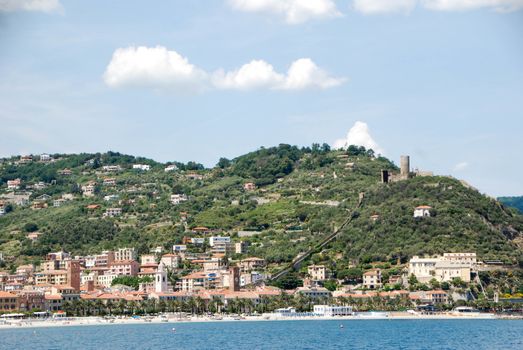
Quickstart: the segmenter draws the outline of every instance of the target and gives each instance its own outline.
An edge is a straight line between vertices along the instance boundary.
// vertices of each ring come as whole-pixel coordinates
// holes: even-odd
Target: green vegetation
[[[121,276],[114,279],[111,284],[112,286],[121,285],[125,285],[133,288],[136,290],[138,290],[140,284],[143,283],[149,283],[153,282],[153,278],[152,278],[148,276],[141,277],[137,276]]]
[[[344,151],[332,151],[326,144],[300,148],[283,144],[276,147],[263,148],[231,160],[222,158],[213,169],[205,169],[201,164],[172,162],[179,170],[164,172],[165,165],[152,160],[115,153],[67,155],[55,154],[53,162],[18,164],[18,157],[3,159],[0,163],[0,197],[12,192],[6,188],[7,180],[22,178],[22,191],[31,190],[30,202],[45,193],[50,196],[47,208],[35,210],[28,206],[7,204],[8,213],[0,217],[0,250],[6,258],[6,266],[9,270],[22,263],[37,262],[49,251],[64,249],[76,255],[93,253],[125,246],[135,246],[141,254],[158,245],[168,249],[174,244],[181,244],[184,236],[195,237],[200,235],[190,230],[197,226],[205,226],[238,241],[237,231],[258,231],[256,235],[243,239],[250,243],[248,254],[267,259],[269,272],[275,271],[315,245],[327,236],[351,215],[354,219],[331,244],[310,258],[312,262],[328,266],[335,278],[351,283],[360,283],[363,270],[382,263],[384,276],[399,274],[399,269],[412,255],[429,255],[452,251],[476,251],[480,260],[499,260],[508,264],[523,264],[523,216],[449,177],[419,177],[395,183],[380,184],[381,169],[397,171],[397,167],[386,158],[374,156],[373,151],[353,146]],[[433,218],[413,219],[413,209],[421,204],[433,207]],[[94,197],[83,197],[80,189],[90,181],[97,182]],[[112,218],[103,217],[105,210],[114,207],[122,208],[123,215]],[[188,199],[175,206],[170,203],[171,194],[186,194]],[[60,199],[64,193],[73,198],[53,208],[53,200]],[[121,172],[104,172],[104,165],[121,165]],[[132,169],[132,164],[147,164],[151,166],[150,172]],[[243,184],[253,181],[257,186],[256,190],[244,191]],[[354,211],[361,191],[365,193],[361,208]],[[42,180],[47,186],[38,190],[29,188]],[[104,178],[115,178],[116,185],[103,185]],[[27,239],[30,232],[40,234],[36,240]],[[62,175],[63,169],[71,169],[71,175]],[[186,176],[194,173],[201,175],[202,179]],[[190,247],[195,252],[202,248]]]

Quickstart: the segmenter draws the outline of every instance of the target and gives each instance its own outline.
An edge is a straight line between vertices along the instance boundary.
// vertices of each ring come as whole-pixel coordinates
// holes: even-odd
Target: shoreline
[[[130,325],[165,324],[196,323],[231,322],[259,322],[282,321],[353,321],[376,320],[486,320],[522,320],[523,316],[503,316],[492,314],[466,315],[425,315],[399,314],[394,315],[379,316],[369,315],[347,316],[314,316],[292,317],[282,317],[274,316],[270,317],[254,316],[248,316],[240,318],[226,316],[220,319],[208,317],[191,317],[187,318],[169,317],[165,318],[157,317],[147,317],[135,319],[131,318],[124,318],[106,319],[102,317],[95,316],[83,317],[72,317],[61,320],[53,319],[47,319],[11,320],[4,323],[0,323],[0,330],[24,329],[29,328],[50,328],[61,327],[94,326]]]

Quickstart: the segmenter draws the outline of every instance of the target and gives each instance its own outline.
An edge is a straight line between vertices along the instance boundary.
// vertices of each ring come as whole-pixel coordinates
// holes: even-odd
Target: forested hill
[[[498,200],[504,204],[511,207],[518,209],[522,214],[523,212],[523,196],[518,196],[520,197],[499,197]]]
[[[314,262],[328,263],[333,270],[345,268],[348,264],[375,261],[405,261],[413,255],[433,254],[451,251],[476,251],[481,259],[498,259],[511,264],[523,261],[521,247],[523,227],[523,217],[514,209],[508,208],[451,178],[435,176],[419,177],[387,184],[381,184],[380,170],[385,169],[397,172],[397,167],[388,159],[375,156],[372,150],[352,146],[343,151],[332,151],[326,144],[303,148],[285,145],[269,148],[263,148],[231,160],[222,158],[215,167],[208,169],[197,163],[159,163],[152,160],[114,153],[68,155],[56,154],[48,161],[38,156],[3,159],[0,164],[0,193],[6,214],[0,216],[0,249],[10,266],[30,261],[37,261],[49,251],[64,249],[79,255],[132,245],[143,253],[156,246],[171,247],[182,242],[183,236],[194,237],[202,235],[193,231],[195,227],[207,227],[215,234],[231,235],[234,241],[239,241],[238,232],[251,231],[252,236],[240,239],[251,242],[248,255],[265,257],[275,269],[311,247],[328,235],[351,214],[354,218],[334,242],[330,244],[320,253],[312,256]],[[431,218],[413,219],[414,208],[421,205],[431,206]],[[113,218],[103,216],[108,208],[122,208],[122,214]],[[20,189],[7,189],[7,181],[21,179]],[[87,197],[81,191],[88,183],[94,186],[93,196]],[[182,199],[179,204],[173,204],[170,197],[178,193]],[[26,193],[28,203],[13,204]],[[365,194],[361,207],[355,210],[361,192]],[[132,169],[138,164],[150,166],[150,170]]]

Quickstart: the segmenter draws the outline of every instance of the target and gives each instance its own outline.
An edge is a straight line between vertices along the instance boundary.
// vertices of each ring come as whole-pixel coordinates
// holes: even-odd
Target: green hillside
[[[183,236],[199,236],[190,229],[200,225],[230,235],[238,242],[237,231],[256,231],[256,235],[243,239],[251,242],[249,253],[266,258],[274,269],[323,240],[351,214],[355,218],[324,251],[312,256],[313,261],[329,263],[334,271],[342,272],[351,264],[405,261],[413,255],[433,254],[451,251],[476,251],[480,259],[500,260],[513,265],[523,260],[522,249],[523,216],[492,199],[484,196],[453,178],[433,176],[416,178],[389,184],[380,183],[380,169],[398,170],[387,158],[376,158],[372,151],[352,146],[346,151],[332,151],[327,145],[302,148],[286,145],[262,149],[231,160],[222,158],[215,168],[207,169],[196,163],[176,163],[178,170],[165,172],[165,164],[112,152],[104,154],[52,155],[54,162],[43,163],[35,160],[27,164],[19,164],[19,157],[3,159],[0,165],[0,196],[8,196],[7,181],[18,178],[22,180],[20,192],[41,181],[48,185],[44,188],[31,191],[30,202],[25,206],[6,204],[7,214],[0,216],[0,250],[11,265],[38,260],[47,252],[63,248],[76,254],[85,254],[125,246],[135,246],[141,253],[157,246],[169,247],[182,242]],[[433,214],[431,218],[413,219],[413,209],[420,205],[431,205]],[[31,202],[43,194],[51,196],[45,209],[31,209]],[[80,189],[90,181],[96,181],[95,196],[83,197]],[[105,208],[121,207],[124,215],[114,218],[103,218]],[[53,207],[53,201],[65,193],[72,194],[75,199],[64,201],[60,207]],[[185,194],[189,199],[176,205],[170,203],[170,194]],[[105,165],[120,165],[123,170],[116,172],[103,172]],[[132,169],[132,164],[146,164],[152,166],[149,171]],[[26,237],[32,231],[42,233],[34,243]],[[248,191],[243,188],[246,182],[256,183],[256,189]],[[360,209],[354,210],[361,192],[365,195]],[[104,178],[115,178],[116,185],[103,185]],[[72,175],[60,175],[65,168],[72,170]],[[100,205],[94,209],[88,209],[87,205]],[[111,194],[119,197],[105,200]],[[371,219],[371,215],[380,215],[376,220]],[[201,180],[192,174],[202,175]]]

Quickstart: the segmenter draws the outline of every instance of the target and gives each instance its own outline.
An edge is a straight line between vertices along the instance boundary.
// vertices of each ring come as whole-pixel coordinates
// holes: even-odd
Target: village
[[[251,255],[251,238],[261,233],[257,231],[234,231],[193,225],[189,211],[178,210],[179,220],[175,225],[183,234],[181,241],[168,247],[158,246],[146,251],[130,246],[83,255],[76,255],[63,250],[46,254],[45,259],[37,264],[22,264],[9,271],[0,271],[0,314],[30,315],[39,313],[83,316],[117,314],[128,315],[170,311],[198,313],[260,314],[275,311],[287,313],[291,310],[308,313],[316,309],[331,313],[339,306],[343,312],[382,310],[416,310],[421,313],[441,312],[457,307],[475,303],[477,298],[466,288],[472,283],[481,286],[481,296],[497,303],[500,299],[498,294],[487,296],[478,277],[479,272],[498,268],[499,261],[479,261],[475,252],[449,252],[435,256],[413,256],[405,263],[398,262],[392,267],[379,261],[369,261],[363,265],[347,265],[346,269],[360,270],[354,275],[338,279],[326,264],[316,264],[309,258],[316,248],[300,254],[293,260],[291,270],[280,264],[271,264],[261,256]],[[95,175],[97,180],[87,179],[77,185],[78,192],[36,196],[30,192],[53,186],[53,182],[24,183],[19,178],[7,181],[0,203],[0,215],[8,215],[15,208],[29,208],[34,211],[57,209],[76,201],[82,202],[83,210],[92,220],[112,220],[124,218],[129,207],[145,197],[140,192],[148,183],[125,183],[116,175],[129,172],[138,176],[151,171],[151,165],[133,164],[126,169],[119,165],[101,165],[95,170],[84,170],[83,175]],[[433,176],[430,172],[411,171],[409,156],[402,156],[399,173],[381,170],[381,185],[418,177]],[[152,186],[155,202],[166,201],[173,209],[191,202],[192,197],[180,191],[162,196]],[[164,174],[175,174],[182,181],[202,181],[205,175],[193,171],[179,172],[175,163],[163,168]],[[417,221],[430,220],[435,214],[434,207],[424,204],[411,208],[411,219]],[[48,155],[23,156],[13,165],[20,166],[34,162],[50,164],[57,160]],[[43,233],[34,225],[25,229],[28,243],[37,243]],[[242,182],[240,192],[249,195],[259,190],[255,182]],[[322,202],[302,201],[311,206],[338,206],[340,202],[330,201]],[[348,155],[336,157],[350,173],[356,167],[353,161],[347,169]],[[57,172],[62,179],[72,176],[73,171],[66,168]],[[380,223],[381,215],[374,211],[368,218],[369,222]],[[0,262],[15,258],[0,252]],[[336,236],[336,232],[318,246],[322,247]],[[268,203],[271,199],[257,198],[259,204]],[[150,204],[148,208],[155,209],[159,204]],[[292,275],[292,281],[286,284],[285,279]],[[95,161],[89,160],[85,166],[91,166]],[[366,194],[360,193],[360,204]]]

